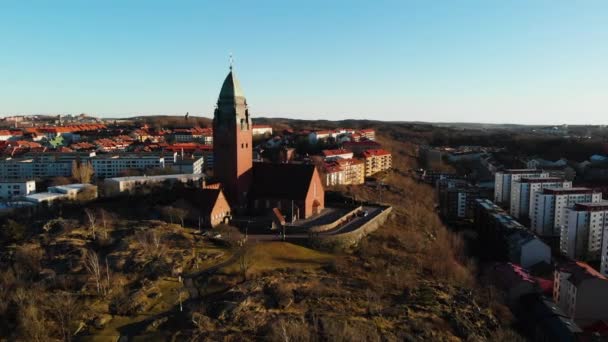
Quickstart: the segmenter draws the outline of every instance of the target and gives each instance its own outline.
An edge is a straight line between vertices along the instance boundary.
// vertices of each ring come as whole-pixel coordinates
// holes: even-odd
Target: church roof
[[[232,99],[236,97],[244,97],[244,94],[242,90],[239,82],[234,73],[231,69],[223,84],[220,93],[220,99]]]
[[[302,200],[306,198],[309,189],[312,182],[315,171],[315,166],[310,164],[286,164],[264,163],[253,163],[253,178],[251,192],[252,198],[266,198],[296,200]]]

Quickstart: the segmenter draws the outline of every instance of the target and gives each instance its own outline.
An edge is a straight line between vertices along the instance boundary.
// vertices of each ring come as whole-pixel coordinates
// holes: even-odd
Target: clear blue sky
[[[385,120],[538,123],[608,123],[608,0],[431,0],[359,1],[353,0],[261,1],[128,1],[0,0],[0,115],[44,113],[87,113],[103,116],[154,114],[185,114],[210,116],[228,68],[228,53],[234,53],[236,70],[254,116],[282,116],[312,119],[372,118]]]

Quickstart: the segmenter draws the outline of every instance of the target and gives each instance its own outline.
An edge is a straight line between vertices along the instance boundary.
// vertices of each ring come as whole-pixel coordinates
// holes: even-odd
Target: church
[[[231,65],[230,70],[222,86],[213,119],[214,163],[214,177],[220,185],[234,211],[258,215],[268,214],[277,208],[289,221],[307,218],[319,213],[324,209],[324,190],[318,170],[311,164],[281,164],[257,162],[253,164],[253,126],[246,99]]]

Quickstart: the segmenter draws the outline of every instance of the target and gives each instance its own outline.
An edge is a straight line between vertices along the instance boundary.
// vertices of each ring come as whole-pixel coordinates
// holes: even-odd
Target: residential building
[[[342,148],[353,151],[356,155],[360,155],[363,151],[368,150],[381,149],[381,145],[378,143],[374,141],[370,140],[365,140],[367,141],[359,141],[357,142],[353,141],[349,142],[345,142],[342,144]]]
[[[367,177],[371,176],[376,173],[384,171],[390,169],[392,166],[392,157],[391,153],[385,150],[381,149],[376,149],[374,150],[365,150],[362,154],[365,161],[365,176]]]
[[[542,263],[550,265],[551,261],[551,251],[550,247],[532,233],[526,229],[513,229],[506,232],[505,238],[506,237],[508,249],[508,259],[512,262],[517,264],[524,268],[529,269],[533,266]]]
[[[507,206],[511,203],[510,199],[511,193],[511,186],[513,181],[521,179],[523,177],[548,177],[548,173],[544,173],[542,170],[530,169],[508,169],[503,171],[499,171],[495,173],[495,187],[494,202],[501,205],[507,205]]]
[[[460,179],[443,178],[441,179],[436,180],[435,185],[435,189],[438,197],[439,197],[442,191],[446,189],[459,188],[464,188],[469,187],[469,183],[466,180]]]
[[[560,248],[562,252],[571,258],[589,260],[600,260],[604,235],[608,234],[608,201],[602,201],[591,203],[577,203],[572,207],[567,209],[567,218],[561,230],[560,239]]]
[[[508,306],[515,309],[519,307],[522,297],[532,294],[536,294],[540,292],[540,290],[535,278],[530,275],[529,272],[518,265],[513,263],[496,263],[488,272],[493,283],[505,293],[506,301]]]
[[[18,179],[37,179],[53,177],[68,177],[72,175],[72,163],[77,160],[84,161],[89,160],[95,156],[94,152],[79,153],[81,152],[61,153],[42,152],[44,153],[27,153],[20,157],[14,158],[5,158],[0,160],[0,178],[5,180]]]
[[[345,171],[344,176],[344,185],[352,185],[363,184],[365,181],[365,165],[363,161],[358,159],[352,158],[354,159],[338,159],[333,162]]]
[[[331,186],[342,185],[346,184],[345,177],[346,172],[344,168],[340,167],[337,163],[325,163],[323,167],[323,172],[325,176],[325,186]]]
[[[255,125],[254,123],[252,132],[253,136],[270,136],[273,134],[273,130],[271,126],[267,125]]]
[[[309,142],[311,144],[316,144],[320,142],[325,141],[331,137],[332,133],[331,131],[327,130],[318,130],[320,131],[315,131],[311,132],[308,136]]]
[[[24,197],[24,201],[38,204],[45,203],[50,205],[58,200],[75,200],[79,199],[88,200],[95,199],[98,195],[97,186],[89,184],[70,184],[66,185],[49,187],[47,192],[34,193]]]
[[[466,219],[473,218],[476,200],[480,198],[489,198],[491,193],[484,189],[478,187],[466,186],[461,186],[459,187],[450,187],[442,188],[438,193],[440,213],[445,219]]]
[[[362,129],[357,132],[361,135],[361,136],[368,140],[374,141],[375,139],[375,130],[373,129]]]
[[[131,154],[115,154],[101,155],[91,159],[91,161],[96,177],[101,178],[115,177],[120,175],[121,172],[128,169],[136,169],[143,170],[155,168],[165,168],[165,158],[158,153],[133,153]]]
[[[580,326],[584,327],[601,320],[608,320],[608,312],[608,278],[598,272],[586,263],[578,261],[571,261],[562,264],[557,267],[554,277],[554,282],[553,299],[558,306]]]
[[[204,159],[201,157],[196,157],[192,156],[192,158],[179,158],[173,163],[172,167],[175,172],[182,174],[199,174],[203,173],[203,167]]]
[[[531,335],[533,341],[537,341],[574,342],[582,340],[583,330],[551,299],[539,294],[522,297],[522,307],[526,308],[518,317],[520,322],[524,324],[525,328]]]
[[[339,158],[342,159],[352,159],[354,155],[355,154],[351,151],[343,149],[335,149],[333,150],[323,150],[322,153],[325,161],[329,161],[334,160]]]
[[[28,195],[36,191],[36,184],[34,180],[27,180],[23,181],[0,181],[0,199],[5,200],[9,200],[13,198]]]
[[[541,191],[537,191],[531,199],[532,200],[530,212],[531,228],[535,233],[544,236],[560,236],[561,228],[565,221],[566,209],[577,203],[586,202],[598,202],[602,200],[602,194],[589,188],[578,187],[572,188],[546,188]]]
[[[143,176],[122,177],[108,178],[104,179],[104,192],[105,196],[115,196],[121,194],[130,194],[145,190],[149,190],[155,187],[176,184],[174,183],[190,184],[194,187],[202,188],[204,183],[205,177],[203,174],[177,174],[175,175]]]
[[[453,172],[447,172],[432,170],[424,170],[419,176],[420,180],[428,184],[435,185],[438,180],[450,180],[463,179],[457,173]]]
[[[549,177],[522,177],[519,179],[513,180],[511,184],[511,191],[510,214],[514,217],[520,219],[527,219],[529,216],[531,204],[531,200],[535,195],[536,192],[541,191],[546,188],[570,188],[573,184],[569,181],[565,181],[561,178]]]
[[[549,263],[551,259],[551,254],[550,247],[531,233],[520,223],[491,201],[487,199],[476,199],[474,213],[474,226],[479,235],[480,241],[484,241],[482,253],[495,260],[510,261],[521,265],[528,268],[541,262]]]

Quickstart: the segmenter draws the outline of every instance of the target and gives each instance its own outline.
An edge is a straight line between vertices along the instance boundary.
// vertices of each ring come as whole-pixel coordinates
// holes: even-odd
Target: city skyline
[[[608,69],[606,64],[608,27],[602,15],[608,5],[594,0],[578,6],[565,1],[490,3],[475,1],[424,3],[415,1],[372,3],[333,2],[329,4],[317,1],[290,5],[268,1],[254,5],[244,2],[208,5],[185,1],[170,5],[159,2],[110,2],[85,4],[74,1],[54,3],[37,2],[35,6],[12,2],[0,3],[0,76],[0,115],[85,113],[105,117],[163,114],[212,116],[217,94],[216,84],[223,79],[228,68],[228,54],[234,53],[235,70],[241,81],[252,112],[257,117],[282,117],[312,119],[373,119],[391,121],[465,122],[541,124],[604,124]]]

